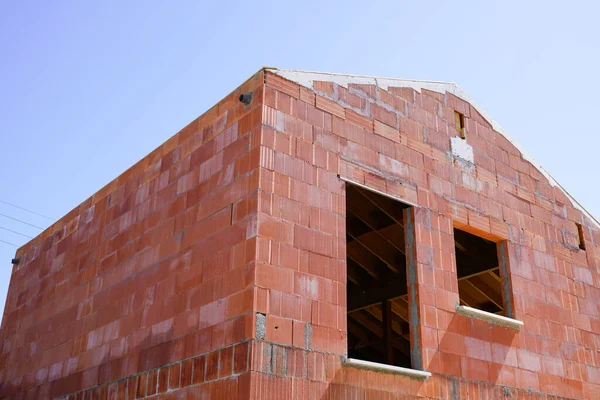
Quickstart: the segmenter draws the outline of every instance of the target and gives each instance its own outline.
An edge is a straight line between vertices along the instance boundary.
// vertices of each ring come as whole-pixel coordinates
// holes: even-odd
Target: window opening
[[[586,251],[585,242],[583,228],[581,224],[577,223],[576,224],[578,232],[578,243],[579,249]]]
[[[465,140],[465,119],[464,115],[456,111],[455,112],[455,125],[456,129],[459,133],[460,137]]]
[[[461,230],[454,228],[454,232],[457,274],[460,304],[466,306],[488,312],[511,317],[510,312],[506,312],[503,287],[505,286],[503,274],[500,270],[499,244]]]
[[[358,359],[408,368],[412,368],[409,316],[409,303],[407,285],[407,263],[405,243],[404,213],[410,206],[352,184],[346,183],[347,292],[348,357]]]

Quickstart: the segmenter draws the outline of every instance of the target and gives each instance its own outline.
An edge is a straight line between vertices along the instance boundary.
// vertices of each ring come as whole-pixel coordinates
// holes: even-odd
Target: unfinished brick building
[[[316,73],[264,68],[189,125],[17,252],[2,325],[0,367],[1,396],[11,399],[181,399],[198,398],[223,399],[600,399],[600,232],[597,222],[524,152],[454,84]]]

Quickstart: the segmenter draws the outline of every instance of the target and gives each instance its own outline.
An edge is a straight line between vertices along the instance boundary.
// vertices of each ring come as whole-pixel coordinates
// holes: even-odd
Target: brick
[[[398,117],[395,113],[375,104],[371,104],[371,114],[372,118],[385,124],[393,128],[399,128]]]
[[[185,387],[191,385],[193,376],[192,370],[193,366],[192,361],[191,359],[188,359],[181,362],[180,383],[180,387]]]
[[[158,370],[153,370],[148,374],[147,383],[146,394],[147,396],[151,396],[157,393],[158,377]]]
[[[266,334],[266,340],[271,342],[290,345],[292,344],[292,320],[271,315],[267,315]]]
[[[495,236],[501,239],[508,239],[509,237],[508,226],[505,222],[490,218],[490,233]]]
[[[375,85],[371,84],[358,84],[350,83],[352,84],[348,84],[348,88],[351,89],[362,92],[363,93],[374,100],[376,97],[377,88]]]
[[[337,103],[321,96],[316,96],[316,108],[320,109],[331,114],[344,119],[346,114],[344,108]]]
[[[313,86],[316,91],[324,92],[328,94],[333,94],[334,92],[334,85],[332,82],[322,81],[313,81]]]
[[[401,142],[400,133],[398,130],[394,129],[387,125],[378,121],[374,121],[374,130],[375,134],[382,136],[395,142],[399,143]]]
[[[244,342],[239,344],[234,347],[233,362],[233,374],[238,374],[246,372],[248,369],[248,342]]]
[[[158,375],[158,380],[157,393],[163,393],[167,391],[168,390],[169,378],[169,369],[168,367],[166,368],[161,368]]]
[[[337,86],[338,91],[339,101],[343,104],[347,105],[356,110],[357,109],[365,112],[367,102],[366,98],[360,96],[356,94],[351,92],[347,89],[341,86]]]
[[[205,377],[206,381],[211,381],[217,379],[219,376],[219,369],[220,351],[214,351],[211,353],[207,354],[206,359],[206,368]]]
[[[359,114],[351,110],[346,110],[346,121],[355,125],[357,125],[368,131],[373,131],[373,121],[367,117]]]
[[[379,92],[379,99],[390,106],[401,112],[404,112],[406,104],[406,100],[380,88],[378,94]]]
[[[467,231],[472,230],[475,232],[481,232],[490,233],[491,228],[490,225],[490,219],[485,216],[469,210],[468,213],[468,218],[469,226],[463,229]]]
[[[272,73],[267,73],[266,78],[267,84],[277,90],[287,94],[295,98],[299,98],[300,94],[300,86],[284,78],[282,78]]]
[[[144,373],[139,375],[138,374],[136,386],[137,387],[136,392],[136,398],[143,398],[146,396],[147,382],[147,375],[148,374]]]
[[[233,371],[233,349],[235,349],[231,346],[220,350],[219,373],[219,378],[227,377],[232,375]]]

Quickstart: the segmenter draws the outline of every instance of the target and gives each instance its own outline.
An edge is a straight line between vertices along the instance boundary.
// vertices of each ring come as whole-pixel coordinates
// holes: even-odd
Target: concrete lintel
[[[378,190],[344,177],[343,176],[339,176],[340,179],[351,184],[358,186],[364,189],[380,195],[405,204],[411,206],[418,208],[422,208],[420,206],[414,203],[399,197],[382,192]]]
[[[390,373],[407,376],[411,378],[418,379],[426,379],[431,376],[430,372],[384,364],[349,358],[344,362],[344,366],[370,370],[379,372]]]
[[[457,311],[459,314],[480,319],[491,323],[504,326],[518,330],[525,324],[522,321],[507,317],[491,313],[466,306],[458,306]]]

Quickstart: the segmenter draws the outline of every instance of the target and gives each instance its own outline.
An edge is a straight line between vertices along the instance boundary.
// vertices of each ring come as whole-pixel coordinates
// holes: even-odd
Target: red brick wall
[[[597,398],[600,391],[599,283],[600,232],[535,168],[469,104],[451,94],[396,87],[350,84],[347,88],[325,80],[313,82],[314,92],[268,71],[261,71],[228,97],[18,252],[23,261],[14,269],[1,334],[0,376],[3,394],[33,398],[194,398],[311,399],[368,398],[376,399],[521,398]],[[342,177],[420,206],[411,211],[416,241],[413,250],[417,266],[418,334],[422,367],[434,375],[425,381],[342,366],[346,348],[345,184]],[[514,317],[525,322],[520,332],[456,314],[458,295],[452,226],[465,227],[487,237],[507,240]],[[455,137],[454,109],[466,115],[466,140],[474,149],[474,166],[458,161],[450,155],[450,138]],[[576,221],[583,224],[587,251],[578,250]],[[252,105],[243,107],[236,96],[254,89]]]
[[[40,399],[78,393],[68,398],[107,398],[107,394],[143,397],[194,384],[197,391],[223,390],[237,387],[239,377],[248,370],[249,347],[247,341],[253,329],[252,313],[260,128],[263,73],[259,72],[235,91],[17,252],[22,261],[13,271],[1,332],[0,378],[2,397]],[[248,107],[238,101],[239,94],[254,90],[254,101]]]
[[[600,398],[600,357],[599,282],[600,231],[576,209],[558,187],[552,187],[544,176],[520,155],[512,143],[496,132],[472,106],[452,94],[390,87],[387,91],[373,85],[348,84],[348,88],[325,81],[313,81],[315,92],[268,72],[266,81],[262,144],[256,285],[267,317],[265,341],[252,342],[252,398],[436,398],[511,398],[549,398]],[[346,350],[344,183],[337,175],[421,206],[414,209],[419,320],[418,334],[423,367],[434,375],[425,382],[341,366]],[[514,317],[525,322],[520,332],[457,314],[458,292],[454,251],[453,226],[470,229],[490,238],[507,240]],[[450,138],[457,136],[453,111],[465,114],[467,141],[474,149],[474,166],[454,159],[450,152]],[[578,250],[576,222],[583,224],[588,251]]]

